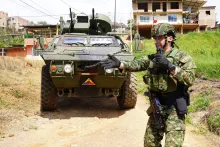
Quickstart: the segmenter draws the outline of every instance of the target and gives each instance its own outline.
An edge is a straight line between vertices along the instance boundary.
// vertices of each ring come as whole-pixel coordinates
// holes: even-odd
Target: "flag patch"
[[[95,85],[95,83],[89,78],[81,85]]]

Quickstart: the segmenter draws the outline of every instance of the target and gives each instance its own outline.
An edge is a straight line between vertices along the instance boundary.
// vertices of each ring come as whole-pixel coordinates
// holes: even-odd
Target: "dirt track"
[[[146,124],[148,117],[145,112],[147,108],[146,102],[143,96],[139,95],[137,105],[135,109],[124,111],[119,110],[115,99],[88,99],[78,100],[80,99],[64,100],[59,107],[58,111],[54,112],[49,112],[34,116],[29,116],[25,118],[20,122],[23,126],[22,130],[17,129],[17,131],[10,137],[3,138],[0,142],[0,147],[143,147],[143,138]],[[205,137],[195,134],[191,132],[192,128],[188,127],[188,131],[186,133],[186,137],[184,147],[215,147],[210,143],[209,143]],[[29,123],[29,129],[25,127]],[[70,103],[70,105],[66,105],[65,103]]]

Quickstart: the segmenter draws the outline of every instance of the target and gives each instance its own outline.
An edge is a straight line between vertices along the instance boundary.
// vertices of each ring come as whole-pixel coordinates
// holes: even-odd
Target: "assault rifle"
[[[163,120],[161,116],[162,107],[161,106],[158,98],[156,94],[157,93],[151,92],[147,92],[146,91],[145,96],[148,96],[149,98],[150,104],[152,108],[153,114],[154,120],[155,118],[156,128],[159,129],[163,129],[164,127]]]
[[[161,130],[162,128],[163,130],[164,126],[163,120],[161,115],[162,107],[161,107],[159,99],[156,93],[151,91],[149,92],[145,92],[145,95],[149,97],[150,104],[152,108],[153,114],[154,120],[155,118],[156,128]],[[164,50],[160,47],[159,46],[159,42],[157,38],[156,41],[156,45],[157,53],[155,54],[163,54],[164,52]],[[159,67],[155,67],[151,72],[153,73],[151,74],[160,74],[162,69],[163,70],[164,70]],[[152,60],[154,60],[156,59],[152,59],[155,57],[151,55],[150,55]]]

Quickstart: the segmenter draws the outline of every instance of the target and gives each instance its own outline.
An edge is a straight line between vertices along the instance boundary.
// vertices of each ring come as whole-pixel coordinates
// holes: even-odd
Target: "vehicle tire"
[[[41,111],[52,111],[56,109],[56,102],[57,90],[55,86],[56,85],[54,85],[49,72],[49,67],[45,65],[42,67],[41,80]]]
[[[128,74],[124,83],[123,84],[121,91],[121,95],[117,97],[118,104],[120,108],[121,109],[125,109],[134,108],[136,104],[137,100],[137,78],[135,73],[128,73]]]

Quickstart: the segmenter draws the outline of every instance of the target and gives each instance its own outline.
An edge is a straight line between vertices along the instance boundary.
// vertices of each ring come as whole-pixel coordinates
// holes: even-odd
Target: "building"
[[[39,44],[36,39],[32,38],[26,38],[24,41],[24,45],[14,45],[11,47],[4,48],[0,48],[0,56],[4,56],[19,57],[24,57],[28,59],[41,59],[41,57],[39,55],[39,51],[37,51],[33,48],[37,48],[39,45]],[[45,38],[44,41],[44,47],[46,48],[50,42],[51,42],[53,38]]]
[[[8,15],[8,13],[1,11],[0,12],[0,28],[6,29],[7,25]]]
[[[151,28],[155,25],[159,23],[169,23],[174,25],[177,31],[177,32],[184,33],[191,31],[199,31],[200,27],[198,23],[198,19],[199,15],[198,10],[207,2],[204,0],[152,0],[132,0],[133,11],[134,25],[135,29],[138,29],[141,36],[146,36],[144,37],[150,38],[151,34]]]
[[[23,26],[25,31],[26,31],[26,34],[33,33],[31,34],[38,35],[44,35],[44,37],[50,38],[52,37],[58,33],[57,30],[60,27],[56,25],[51,25],[47,24],[45,25],[25,25]]]
[[[215,7],[217,6],[204,6],[206,7],[202,7],[199,11],[199,24],[202,25],[206,26],[207,24],[208,29],[215,28],[216,26],[216,16]]]
[[[10,28],[14,28],[14,31],[20,32],[24,30],[23,26],[26,25],[30,25],[31,23],[29,21],[18,16],[13,16],[15,17],[9,17],[8,21],[8,25]]]

